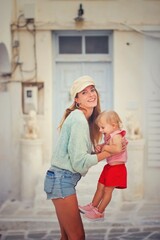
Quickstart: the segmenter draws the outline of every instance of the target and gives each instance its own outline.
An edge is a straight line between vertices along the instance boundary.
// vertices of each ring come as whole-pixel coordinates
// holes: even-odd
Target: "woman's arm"
[[[97,156],[98,162],[99,162],[107,158],[108,156],[109,158],[112,154],[105,150],[104,150],[100,153],[96,154]]]

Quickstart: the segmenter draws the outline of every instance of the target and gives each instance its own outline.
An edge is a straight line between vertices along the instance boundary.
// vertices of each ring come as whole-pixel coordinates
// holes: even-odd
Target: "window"
[[[80,36],[68,36],[70,35],[63,36],[59,36],[58,38],[59,44],[59,54],[109,54],[109,36],[107,35],[101,35],[95,36],[87,34],[83,34]]]
[[[60,36],[59,39],[59,53],[62,54],[81,54],[82,52],[82,37],[80,36]]]
[[[86,54],[107,54],[109,53],[108,48],[108,36],[86,36],[85,39],[85,50]]]

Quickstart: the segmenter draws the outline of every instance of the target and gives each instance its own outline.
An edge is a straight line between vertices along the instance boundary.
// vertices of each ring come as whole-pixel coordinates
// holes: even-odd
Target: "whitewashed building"
[[[140,139],[129,139],[128,180],[129,186],[121,196],[121,200],[154,199],[160,199],[159,183],[160,177],[160,76],[160,0],[62,0],[0,0],[0,114],[0,202],[10,199],[24,200],[28,198],[35,199],[37,194],[36,190],[39,180],[43,182],[44,171],[50,163],[53,147],[57,137],[57,127],[65,108],[71,104],[69,89],[73,80],[84,74],[90,75],[94,78],[101,97],[102,109],[115,109],[122,118],[125,126],[134,118],[133,127],[139,126],[141,135]],[[28,118],[28,112],[33,109],[37,114],[38,138],[32,139],[25,138],[25,125]],[[83,190],[87,192],[90,185],[96,186],[96,181],[102,166],[100,165],[92,170],[82,181]],[[130,113],[132,118],[128,119]]]

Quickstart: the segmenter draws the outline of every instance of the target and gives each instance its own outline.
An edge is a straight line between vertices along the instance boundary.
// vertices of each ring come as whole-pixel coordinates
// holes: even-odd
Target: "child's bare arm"
[[[101,152],[103,147],[105,144],[103,143],[104,144],[99,144],[96,146],[95,147],[95,151],[96,153],[100,153]]]

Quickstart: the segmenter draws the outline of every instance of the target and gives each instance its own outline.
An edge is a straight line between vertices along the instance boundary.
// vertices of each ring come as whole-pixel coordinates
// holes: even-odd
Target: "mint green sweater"
[[[81,110],[73,110],[75,111],[71,112],[69,116],[68,116],[63,124],[57,144],[54,153],[53,151],[52,162],[52,166],[68,170],[74,173],[78,172],[79,173],[83,176],[86,174],[90,167],[97,164],[98,162],[97,155],[93,154],[91,154],[92,150],[92,146],[90,138],[88,121],[86,120],[85,116]]]

